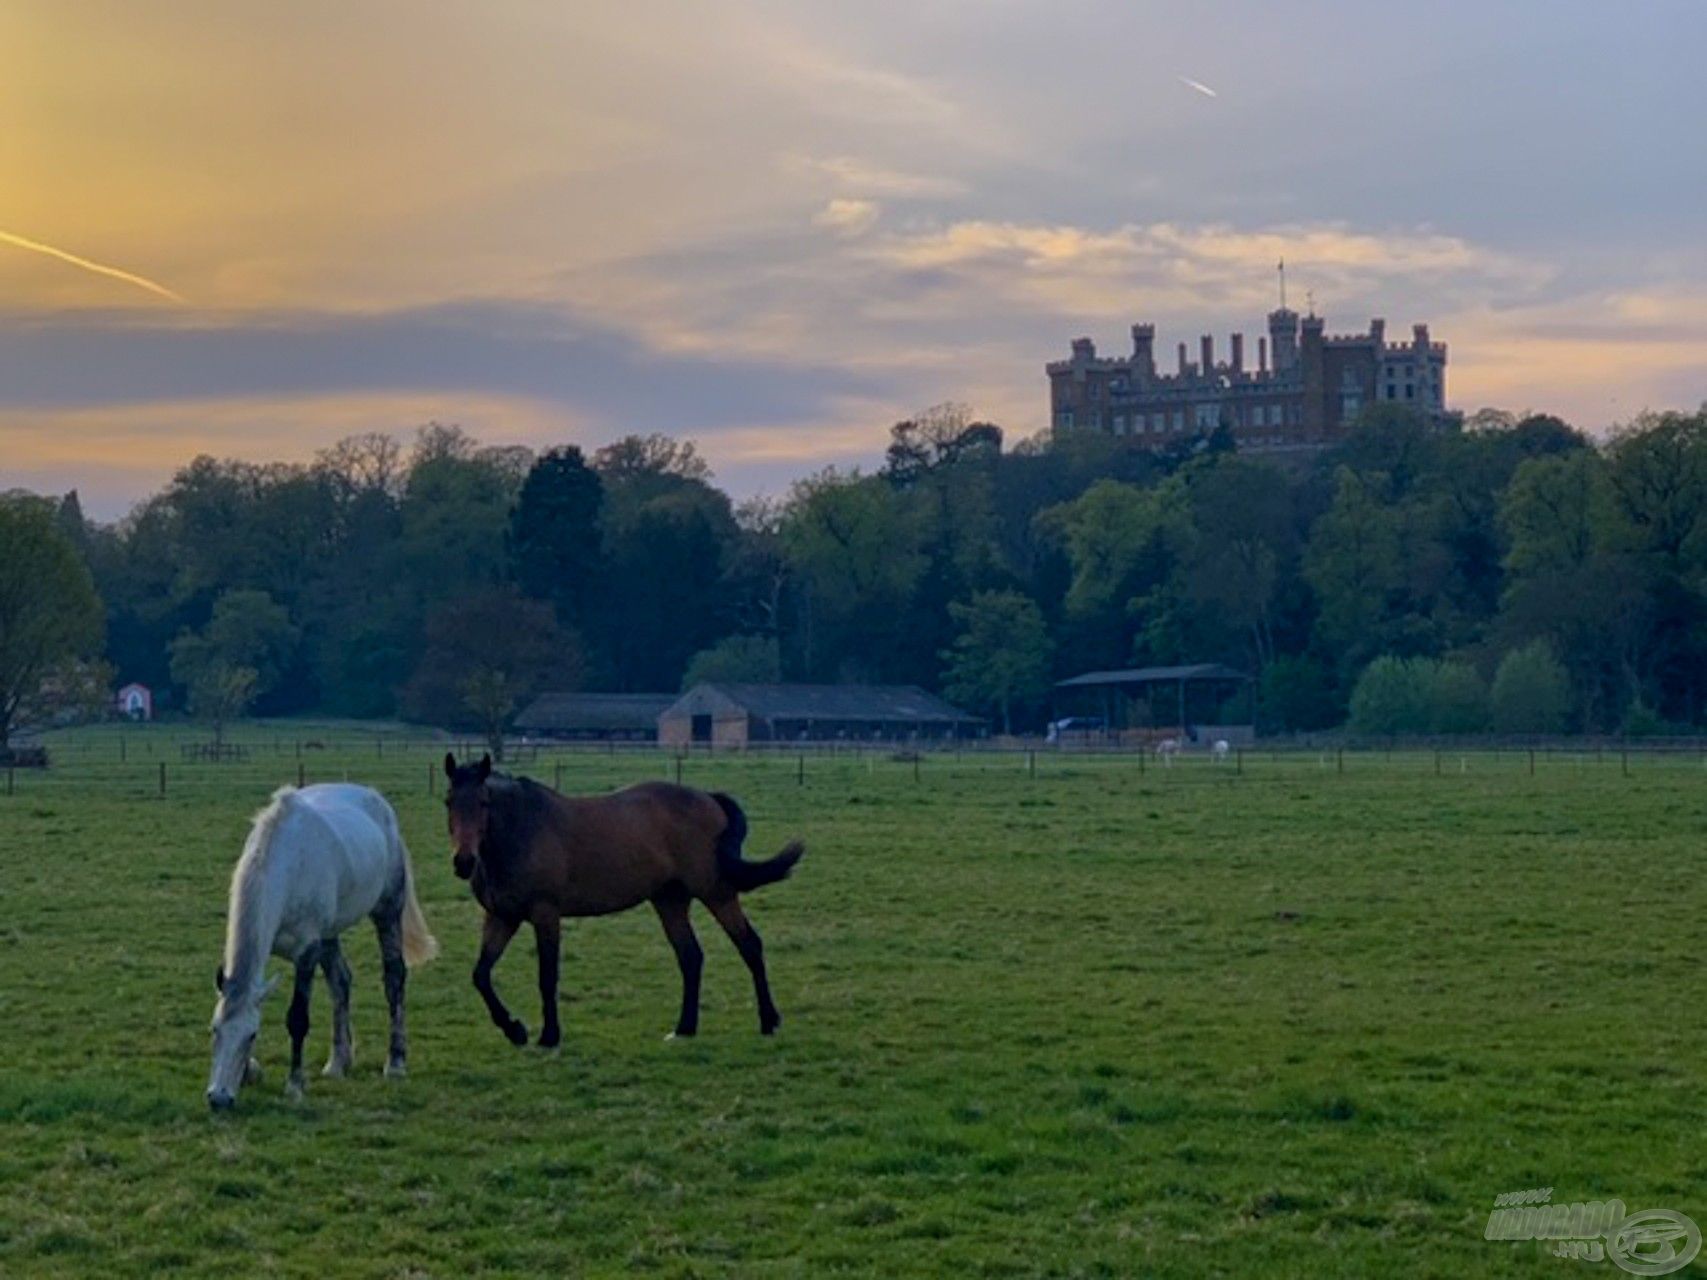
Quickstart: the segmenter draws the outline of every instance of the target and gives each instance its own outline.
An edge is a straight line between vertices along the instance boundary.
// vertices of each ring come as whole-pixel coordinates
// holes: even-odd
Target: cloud
[[[843,236],[858,236],[871,229],[877,221],[881,212],[881,206],[872,200],[837,198],[829,201],[813,218],[814,225],[825,228]]]
[[[817,157],[787,154],[781,161],[786,171],[803,173],[827,180],[837,190],[858,195],[927,200],[944,200],[965,195],[970,188],[965,181],[945,175],[909,172],[852,156]]]

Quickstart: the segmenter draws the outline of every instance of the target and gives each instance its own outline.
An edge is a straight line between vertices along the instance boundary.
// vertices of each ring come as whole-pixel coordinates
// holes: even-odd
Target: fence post
[[[1529,775],[1533,777],[1535,773],[1535,751],[1532,747],[1529,751]]]
[[[1628,747],[1622,749],[1621,756],[1622,773],[1624,777],[1629,777],[1629,756]]]
[[[554,789],[561,792],[562,788],[562,762],[558,761],[554,763]]]
[[[9,764],[7,770],[7,793],[9,797],[14,794],[15,786],[15,767]]]
[[[166,794],[166,764],[163,759],[158,766],[158,785],[159,795],[163,798]]]
[[[1242,760],[1243,756],[1242,747],[1235,750],[1235,768],[1236,774],[1242,774]]]
[[[1035,780],[1036,775],[1036,754],[1034,749],[1028,752],[1028,764],[1029,776]]]
[[[126,761],[126,741],[122,733],[119,737],[120,757],[122,763]]]
[[[1337,752],[1337,772],[1343,775],[1344,769],[1344,749],[1340,748]]]
[[[683,757],[679,752],[675,757],[675,782],[679,785],[682,780]]]
[[[1440,776],[1442,771],[1441,766],[1441,751],[1437,748],[1434,753],[1434,771],[1436,776]]]
[[[803,786],[804,784],[804,754],[802,753],[797,756],[797,784]]]
[[[305,786],[305,768],[299,761],[298,774],[298,778],[297,785],[299,789]]]
[[[435,768],[430,760],[427,766],[427,773],[428,793],[430,797],[435,794]]]
[[[920,781],[920,764],[921,754],[917,749],[913,754],[913,766],[914,782]]]

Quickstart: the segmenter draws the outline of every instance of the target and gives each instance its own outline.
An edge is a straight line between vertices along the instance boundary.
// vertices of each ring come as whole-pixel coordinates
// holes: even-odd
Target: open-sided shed
[[[1235,745],[1255,740],[1254,681],[1245,673],[1218,663],[1091,672],[1059,682],[1055,687],[1056,715],[1098,715],[1111,734],[1126,732],[1175,735],[1184,743],[1211,743],[1221,738]]]
[[[538,696],[516,719],[516,727],[527,735],[572,740],[652,741],[657,738],[659,714],[675,701],[675,695],[664,693],[548,693]]]
[[[980,737],[984,723],[915,686],[764,684],[705,684],[695,686],[659,716],[659,741],[664,744],[683,746],[695,743],[727,745],[768,742],[881,740],[902,741]]]

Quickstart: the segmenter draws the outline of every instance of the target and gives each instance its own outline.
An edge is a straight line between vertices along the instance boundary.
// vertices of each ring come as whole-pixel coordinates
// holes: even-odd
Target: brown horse
[[[446,800],[455,874],[468,881],[485,912],[481,951],[472,976],[494,1023],[517,1046],[527,1043],[527,1029],[505,1006],[492,986],[491,971],[521,924],[531,923],[535,929],[544,1024],[537,1044],[549,1048],[560,1044],[557,993],[561,918],[613,914],[650,901],[679,960],[684,989],[675,1036],[696,1034],[703,955],[689,918],[692,901],[702,901],[729,935],[752,973],[762,1034],[771,1035],[782,1021],[769,992],[761,939],[742,911],[738,895],[785,878],[805,851],[800,841],[790,842],[774,859],[745,862],[740,851],[748,827],[742,810],[730,796],[662,783],[642,783],[599,797],[567,797],[529,779],[493,773],[490,757],[463,767],[448,753],[443,764],[450,783]]]

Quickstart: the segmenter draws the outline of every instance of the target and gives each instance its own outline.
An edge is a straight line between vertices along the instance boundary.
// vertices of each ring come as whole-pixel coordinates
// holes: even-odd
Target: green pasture
[[[774,1041],[759,1037],[747,972],[708,915],[695,916],[708,955],[700,1038],[666,1044],[679,996],[677,969],[650,910],[565,928],[563,1051],[513,1050],[490,1024],[470,984],[479,912],[450,870],[440,803],[427,786],[444,743],[345,725],[246,727],[242,761],[186,762],[182,730],[87,732],[53,741],[55,768],[0,780],[0,1276],[525,1276],[1572,1276],[1548,1245],[1483,1240],[1495,1195],[1531,1188],[1707,1217],[1707,1017],[1702,1016],[1707,770],[1699,756],[1498,755],[1264,753],[1162,769],[1123,757],[938,755],[692,756],[683,781],[736,793],[752,822],[751,857],[803,836],[809,853],[794,879],[750,896],[785,1025]],[[228,1116],[210,1116],[202,1097],[228,875],[254,810],[297,771],[378,785],[399,810],[442,957],[410,979],[411,1078],[382,1080],[384,1005],[371,930],[351,935],[358,1069],[286,1102],[284,998],[269,1004],[258,1049],[267,1075]],[[668,754],[583,751],[540,756],[519,769],[579,791],[675,774]],[[531,940],[523,934],[496,973],[499,990],[533,1030],[539,1023]],[[317,988],[310,1053],[325,1058],[330,1006]]]

